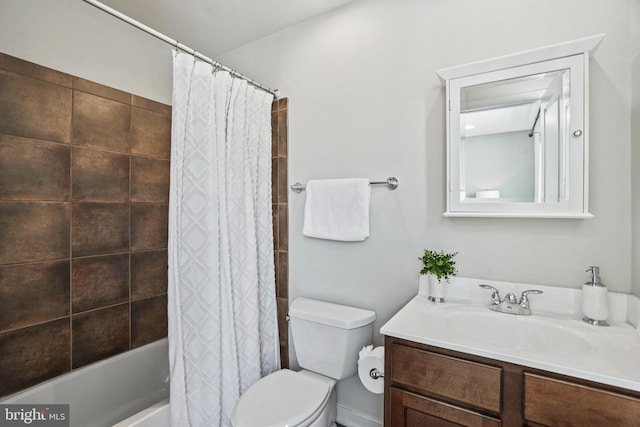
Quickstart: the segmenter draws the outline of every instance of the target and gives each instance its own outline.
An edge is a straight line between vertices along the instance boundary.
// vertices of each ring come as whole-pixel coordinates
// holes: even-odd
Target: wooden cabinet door
[[[445,400],[460,402],[464,406],[468,405],[497,414],[501,414],[501,393],[502,369],[436,353],[402,345],[394,344],[387,351],[386,357],[391,357],[391,377],[393,384],[412,388],[441,397]]]
[[[524,373],[525,395],[524,416],[530,426],[567,427],[640,427],[640,399],[555,379],[528,373]]]
[[[501,424],[499,420],[429,398],[405,391],[392,387],[390,399],[391,409],[390,419],[392,427],[500,427]]]

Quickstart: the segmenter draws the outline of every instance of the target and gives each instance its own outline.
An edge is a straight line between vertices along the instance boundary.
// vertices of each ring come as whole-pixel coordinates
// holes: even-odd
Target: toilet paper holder
[[[375,394],[384,394],[384,381],[378,381],[382,378],[384,378],[384,347],[381,346],[374,348],[373,345],[363,347],[359,354],[358,363],[358,375],[363,386],[369,391]]]
[[[372,379],[376,380],[382,378],[384,378],[384,375],[376,368],[374,368],[370,370],[369,375]]]

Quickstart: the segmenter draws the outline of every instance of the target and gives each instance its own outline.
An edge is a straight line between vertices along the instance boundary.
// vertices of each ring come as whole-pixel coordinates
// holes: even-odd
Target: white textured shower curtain
[[[224,71],[214,71],[212,66],[184,53],[174,53],[174,73],[170,196],[169,208],[168,289],[169,344],[171,376],[170,403],[172,426],[228,426],[233,408],[240,394],[261,377],[279,369],[279,348],[274,277],[271,189],[271,142],[270,113],[273,96]]]

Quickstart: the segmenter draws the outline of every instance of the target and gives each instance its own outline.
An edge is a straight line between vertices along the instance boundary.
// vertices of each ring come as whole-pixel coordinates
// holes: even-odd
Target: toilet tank
[[[368,310],[311,299],[300,297],[293,301],[289,310],[292,338],[297,358],[301,368],[338,380],[350,377],[357,373],[357,362],[358,354],[362,347],[372,343],[373,323],[376,317],[375,312]]]

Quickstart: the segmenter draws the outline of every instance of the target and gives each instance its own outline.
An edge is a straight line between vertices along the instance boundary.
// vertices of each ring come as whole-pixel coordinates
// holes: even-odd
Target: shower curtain
[[[275,291],[271,195],[271,144],[270,113],[273,96],[224,71],[220,71],[188,54],[175,52],[174,73],[169,224],[168,301],[170,369],[170,407],[172,426],[228,426],[233,408],[239,396],[255,381],[279,368],[279,347]]]

